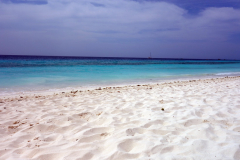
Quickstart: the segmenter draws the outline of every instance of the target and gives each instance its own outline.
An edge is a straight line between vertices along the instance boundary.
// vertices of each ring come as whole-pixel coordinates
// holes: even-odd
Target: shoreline
[[[122,87],[132,85],[134,86],[139,85],[154,84],[161,83],[165,83],[177,81],[187,81],[192,80],[207,79],[211,79],[229,77],[236,77],[240,76],[240,72],[231,72],[227,73],[215,74],[193,75],[188,75],[180,77],[165,78],[155,79],[144,80],[136,81],[112,83],[108,84],[80,85],[82,84],[66,87],[62,87],[58,88],[54,87],[55,88],[42,89],[38,89],[34,88],[33,90],[27,90],[23,91],[23,88],[19,88],[13,91],[7,91],[3,87],[2,91],[0,88],[0,98],[6,97],[30,95],[33,94],[37,95],[40,94],[40,95],[47,94],[47,95],[56,93],[65,92],[70,92],[75,90],[79,90],[83,91],[88,90],[92,90],[96,89],[100,87],[102,88],[107,87]],[[8,90],[11,90],[11,88],[8,88]]]
[[[140,83],[121,84],[115,85],[90,86],[86,87],[77,87],[73,88],[73,87],[62,88],[50,90],[31,91],[23,92],[18,92],[8,93],[5,95],[0,95],[0,102],[6,99],[21,99],[31,97],[43,97],[57,95],[64,93],[69,94],[77,92],[84,93],[91,91],[98,90],[101,88],[101,90],[106,89],[118,89],[130,87],[149,86],[163,85],[172,84],[179,84],[187,82],[201,81],[210,80],[216,80],[221,79],[223,80],[227,78],[240,78],[240,76],[234,76],[231,75],[227,76],[221,76],[217,77],[207,76],[187,78],[177,79],[171,79],[163,80],[156,82],[151,82],[151,81]],[[22,97],[24,98],[19,98]]]

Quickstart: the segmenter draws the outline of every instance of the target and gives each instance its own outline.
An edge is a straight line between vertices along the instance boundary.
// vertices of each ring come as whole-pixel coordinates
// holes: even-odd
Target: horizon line
[[[156,58],[150,57],[152,58],[146,57],[147,58],[141,57],[106,57],[90,56],[68,56],[52,55],[8,55],[0,54],[0,56],[18,56],[35,57],[60,57],[77,58],[106,58],[115,59],[113,58],[118,59],[146,59],[153,60],[160,59],[177,60],[175,59],[180,60],[240,60],[240,59],[230,59],[216,58],[212,59],[214,58]]]

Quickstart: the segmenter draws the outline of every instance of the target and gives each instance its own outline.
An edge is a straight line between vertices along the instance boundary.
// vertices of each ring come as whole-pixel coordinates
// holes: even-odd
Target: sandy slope
[[[200,160],[231,159],[240,160],[240,77],[233,78],[221,78],[209,80],[202,80],[139,86],[128,86],[120,88],[106,88],[99,90],[85,91],[70,93],[61,93],[49,96],[30,96],[0,99],[0,159],[54,159],[58,160],[65,159],[102,159],[162,159],[193,159]]]

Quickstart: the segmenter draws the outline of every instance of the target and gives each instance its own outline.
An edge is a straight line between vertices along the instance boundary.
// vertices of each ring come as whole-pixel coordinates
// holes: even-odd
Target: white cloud
[[[190,16],[187,11],[173,4],[162,2],[151,2],[147,1],[139,3],[139,2],[127,0],[120,0],[116,1],[110,0],[94,0],[90,1],[84,0],[49,0],[47,5],[11,4],[0,3],[0,37],[0,42],[6,43],[3,39],[8,39],[14,43],[26,44],[33,43],[33,45],[41,45],[39,44],[34,44],[34,39],[45,43],[58,44],[66,44],[66,49],[71,44],[71,48],[75,44],[84,44],[82,47],[90,45],[100,45],[96,43],[107,43],[108,45],[112,43],[117,43],[131,42],[136,46],[141,43],[158,43],[156,42],[172,43],[202,41],[219,42],[226,41],[229,35],[240,32],[240,10],[231,8],[208,8],[203,11],[197,16]],[[5,47],[6,50],[10,48]],[[9,43],[7,46],[11,46]]]
[[[1,21],[3,23],[15,23],[17,22],[20,26],[24,23],[31,23],[36,24],[35,29],[38,29],[38,25],[41,26],[45,24],[47,29],[50,24],[56,25],[55,28],[62,27],[68,27],[72,29],[78,28],[84,30],[89,30],[98,31],[111,29],[123,32],[132,32],[137,28],[138,30],[143,29],[158,29],[171,27],[175,26],[177,22],[182,20],[182,16],[185,12],[184,10],[174,5],[166,3],[154,3],[150,2],[140,3],[133,1],[124,1],[126,0],[112,1],[105,0],[99,1],[95,1],[95,3],[101,3],[106,7],[97,7],[93,5],[87,1],[71,1],[71,3],[64,3],[67,1],[57,1],[51,0],[48,5],[7,4],[3,4],[0,11],[2,16]],[[15,25],[16,29],[19,26]]]

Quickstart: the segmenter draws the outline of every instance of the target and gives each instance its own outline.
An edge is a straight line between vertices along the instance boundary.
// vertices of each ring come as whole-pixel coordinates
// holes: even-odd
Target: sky
[[[152,58],[180,58],[213,59],[240,59],[240,0],[0,0],[0,55],[37,55],[60,56],[86,56],[109,57],[133,57],[148,58],[151,52]]]

